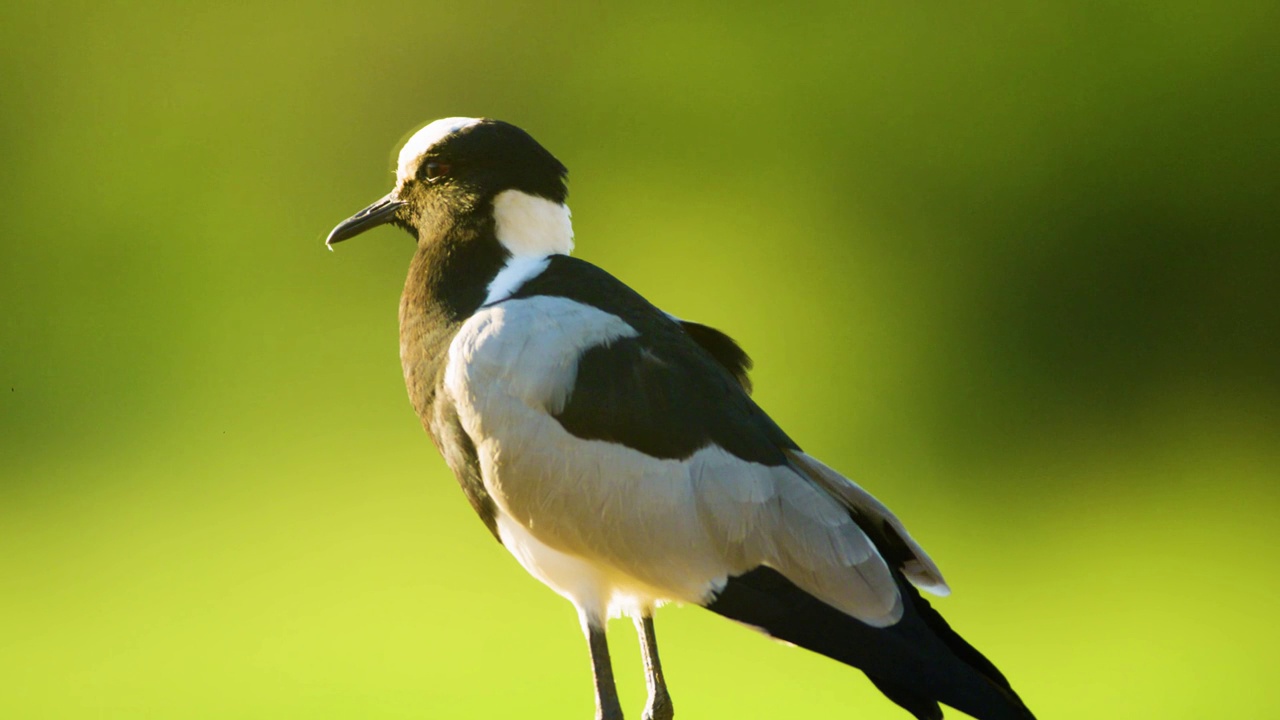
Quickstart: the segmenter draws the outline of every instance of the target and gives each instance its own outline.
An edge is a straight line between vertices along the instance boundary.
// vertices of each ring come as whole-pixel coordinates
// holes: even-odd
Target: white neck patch
[[[412,178],[422,155],[434,145],[450,135],[480,122],[479,118],[451,117],[434,121],[414,133],[402,148],[398,156],[396,175],[398,186]]]
[[[508,298],[524,284],[547,268],[552,254],[569,254],[573,248],[573,232],[569,208],[565,205],[516,190],[506,190],[495,196],[493,203],[496,238],[512,256],[489,284],[484,305],[489,305]]]
[[[550,262],[550,256],[515,256],[510,259],[489,284],[483,306],[487,306],[499,302],[508,298],[527,282],[543,272],[548,266]]]
[[[516,190],[507,190],[500,193],[494,198],[493,207],[497,238],[515,258],[528,257],[543,257],[553,254],[570,254],[573,248],[573,230],[568,206]]]

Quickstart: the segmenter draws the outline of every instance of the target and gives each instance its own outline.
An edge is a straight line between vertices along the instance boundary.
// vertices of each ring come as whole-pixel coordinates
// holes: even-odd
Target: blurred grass
[[[0,677],[0,717],[392,717],[590,716],[588,665],[570,607],[521,572],[475,520],[406,405],[396,355],[395,306],[411,244],[388,230],[330,256],[320,245],[331,225],[387,190],[392,146],[411,126],[442,115],[494,115],[525,126],[570,166],[579,254],[610,269],[667,310],[729,330],[756,357],[758,398],[801,443],[887,500],[942,564],[957,593],[938,604],[954,625],[997,661],[1041,717],[1270,716],[1279,709],[1269,690],[1278,537],[1280,259],[1277,6],[1265,2],[936,7],[729,8],[702,2],[607,10],[599,6],[419,3],[367,5],[95,3],[9,4],[0,9],[0,204]],[[763,639],[690,608],[659,613],[663,652],[682,717],[903,716],[852,670]],[[627,709],[639,710],[644,689],[629,627],[618,623],[612,638]]]

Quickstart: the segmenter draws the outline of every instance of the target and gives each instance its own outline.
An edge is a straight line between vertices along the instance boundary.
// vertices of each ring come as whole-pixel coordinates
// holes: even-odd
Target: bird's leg
[[[584,611],[581,615],[582,626],[587,639],[593,668],[593,674],[596,698],[596,720],[622,720],[623,716],[618,697],[610,660],[604,623],[589,616]]]
[[[659,657],[653,621],[651,612],[645,612],[643,615],[635,618],[635,624],[640,638],[648,691],[648,699],[642,720],[672,720],[674,714],[673,705],[667,689]]]

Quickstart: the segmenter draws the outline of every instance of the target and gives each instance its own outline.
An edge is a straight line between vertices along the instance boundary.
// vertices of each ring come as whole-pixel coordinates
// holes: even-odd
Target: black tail
[[[725,588],[706,608],[723,616],[761,629],[773,636],[863,670],[879,690],[920,720],[937,720],[942,717],[939,701],[982,720],[1035,720],[996,667],[949,627],[943,618],[900,576],[899,583],[905,605],[903,618],[891,627],[877,628],[858,621],[801,590],[775,570],[763,566],[729,580]]]

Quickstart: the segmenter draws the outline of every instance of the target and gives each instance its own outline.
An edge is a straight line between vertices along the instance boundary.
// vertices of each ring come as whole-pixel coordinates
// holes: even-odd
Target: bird
[[[399,151],[392,191],[335,227],[325,240],[328,248],[385,224],[407,231],[416,244],[399,307],[399,352],[410,402],[476,514],[525,570],[575,606],[592,665],[597,720],[622,719],[605,631],[608,619],[628,616],[637,629],[647,686],[644,720],[672,720],[674,708],[658,653],[653,610],[669,602],[696,606],[861,670],[886,697],[920,720],[942,718],[941,703],[983,720],[1033,720],[1033,715],[995,665],[956,633],[920,593],[949,594],[938,567],[892,511],[861,487],[801,449],[751,397],[750,358],[734,340],[719,330],[666,313],[602,268],[575,257],[566,166],[522,128],[496,119],[455,117],[433,121],[412,134]]]

